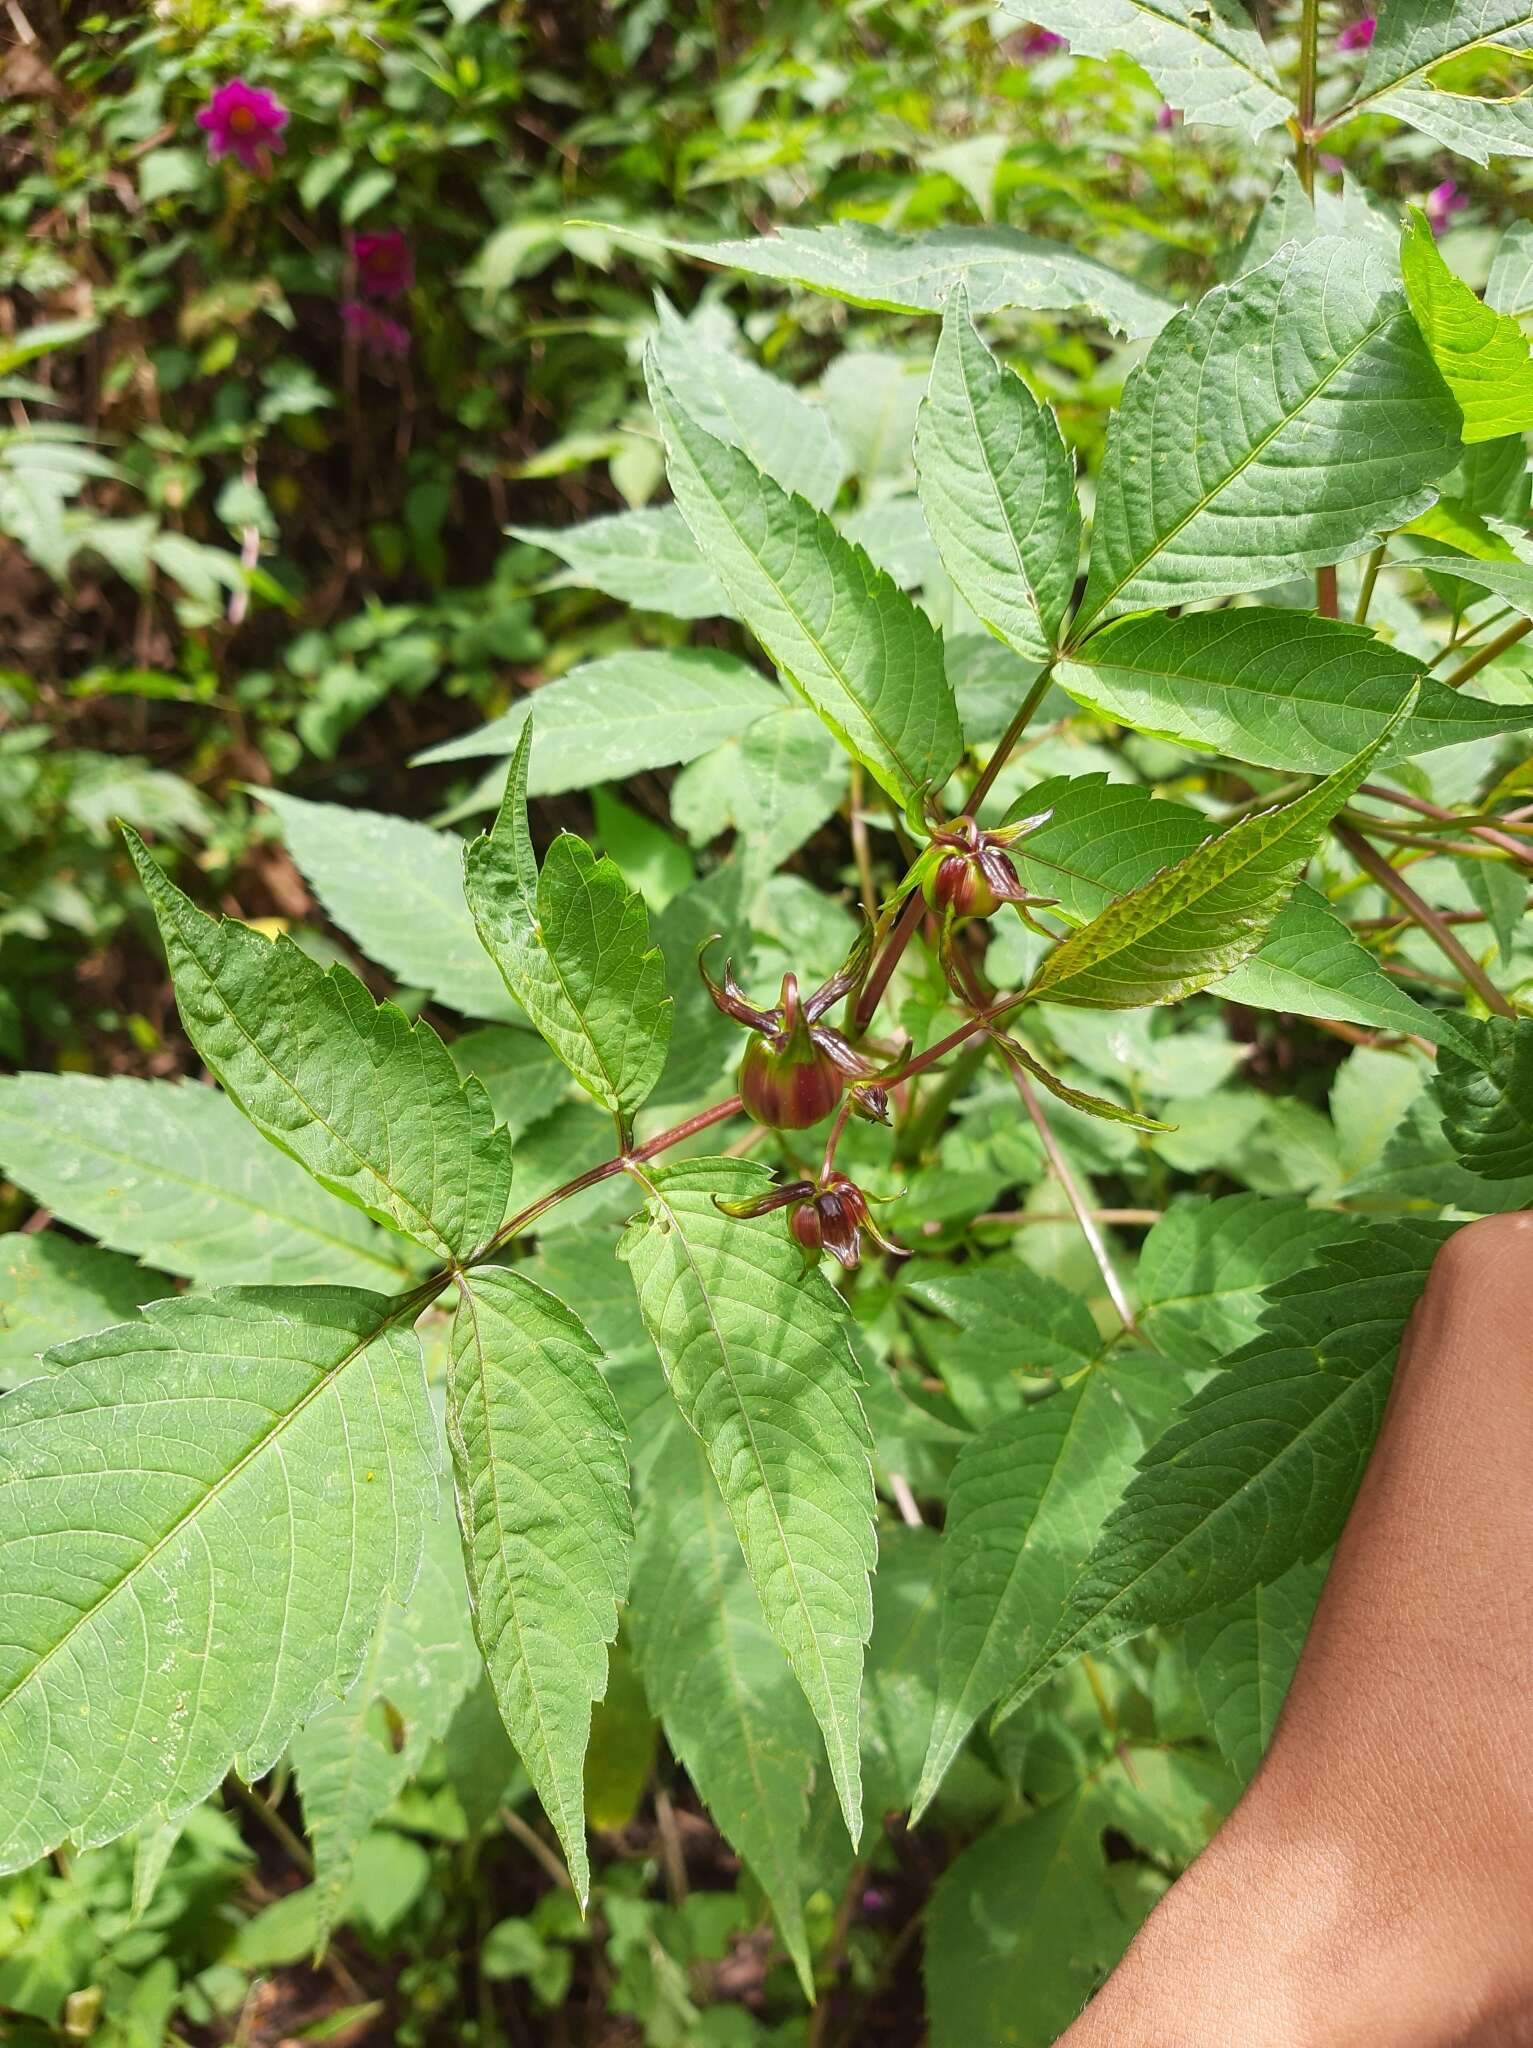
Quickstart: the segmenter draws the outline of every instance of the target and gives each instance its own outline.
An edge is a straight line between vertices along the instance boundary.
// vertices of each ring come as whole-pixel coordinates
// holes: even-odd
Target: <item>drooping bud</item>
[[[1032,896],[1019,879],[1014,863],[1004,848],[1046,821],[1050,813],[1043,812],[1019,821],[1015,825],[986,830],[979,827],[973,818],[964,816],[933,832],[921,885],[928,905],[953,923],[969,918],[989,918],[1007,901],[1021,907],[1051,900]]]
[[[860,1261],[862,1233],[865,1229],[885,1253],[898,1258],[910,1257],[910,1252],[889,1239],[872,1218],[869,1203],[871,1198],[846,1175],[831,1169],[816,1182],[800,1181],[778,1184],[759,1195],[738,1201],[726,1201],[715,1195],[714,1204],[725,1214],[739,1218],[754,1218],[787,1207],[789,1234],[804,1256],[806,1269],[816,1264],[822,1251],[828,1251],[849,1271]]]
[[[838,1030],[820,1021],[826,1009],[855,987],[866,963],[869,941],[864,933],[840,971],[807,998],[800,998],[797,979],[791,972],[784,976],[778,1003],[771,1011],[755,1008],[735,981],[727,962],[723,985],[713,983],[699,957],[700,970],[717,1008],[755,1033],[741,1058],[737,1085],[744,1108],[759,1122],[778,1129],[799,1130],[819,1123],[835,1109],[849,1080],[861,1080],[874,1072],[871,1062],[853,1048]]]

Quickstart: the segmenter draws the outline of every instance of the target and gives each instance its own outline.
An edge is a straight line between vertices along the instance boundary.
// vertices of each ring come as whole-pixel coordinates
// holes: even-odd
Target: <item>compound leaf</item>
[[[684,517],[752,633],[829,726],[899,803],[908,803],[923,786],[941,787],[961,756],[962,739],[939,636],[926,615],[857,545],[840,534],[822,511],[782,490],[737,449],[707,433],[679,404],[651,354],[648,360],[651,402],[665,442],[671,486]]]
[[[684,619],[729,616],[728,598],[701,556],[680,514],[672,505],[605,515],[560,528],[508,527],[509,535],[556,555],[566,566],[564,573],[552,579],[553,587],[593,588],[627,605]],[[442,758],[443,749],[432,749],[430,758]]]
[[[67,1344],[50,1357],[53,1372],[8,1394],[0,1443],[0,1553],[8,1610],[0,1673],[0,1869],[21,1868],[67,1840],[80,1850],[114,1838],[153,1815],[171,1819],[208,1795],[232,1765],[249,1779],[265,1773],[327,1690],[344,1691],[352,1682],[386,1594],[408,1596],[437,1494],[435,1443],[418,1346],[389,1299],[345,1288],[234,1289],[155,1303],[137,1319]]]
[[[1432,484],[1458,460],[1460,416],[1380,252],[1338,236],[1283,247],[1255,272],[1209,291],[1196,307],[1176,314],[1126,384],[1122,406],[1113,421],[1098,489],[1087,589],[1071,635],[1077,645],[1088,626],[1125,612],[1257,589],[1350,555],[1428,508]]]
[[[1393,1218],[1344,1243],[1322,1248],[1318,1263],[1270,1290],[1263,1331],[1198,1392],[1144,1456],[1121,1502],[1109,1517],[1055,1632],[1032,1656],[996,1717],[1003,1720],[1053,1673],[1080,1656],[1224,1604],[1325,1552],[1338,1536],[1378,1430],[1403,1328],[1451,1225]]]
[[[1038,403],[1024,383],[993,358],[970,320],[967,291],[960,282],[948,302],[914,444],[922,507],[944,563],[964,599],[993,633],[1026,658],[1042,662],[1051,657],[1073,591],[1079,556],[1081,523],[1072,464],[1051,411]]]
[[[582,1904],[590,1891],[583,1813],[583,1770],[593,1702],[604,1696],[618,1607],[627,1591],[631,1526],[623,1421],[599,1369],[600,1352],[578,1318],[558,1299],[509,1269],[480,1268],[464,1277],[453,1327],[448,1422],[459,1516],[474,1608],[474,1627],[508,1732],[559,1835]]]
[[[1150,1231],[1142,1247],[1137,1276],[1140,1298],[1139,1322],[1156,1346],[1172,1357],[1193,1365],[1216,1365],[1257,1334],[1264,1289],[1311,1265],[1322,1248],[1355,1232],[1355,1220],[1337,1212],[1310,1208],[1299,1200],[1245,1192],[1213,1200],[1198,1196],[1179,1198]]]
[[[798,1250],[770,1216],[748,1222],[722,1215],[713,1198],[758,1194],[770,1181],[765,1171],[740,1162],[703,1160],[637,1174],[649,1198],[618,1248],[634,1276],[639,1303],[681,1413],[707,1452],[769,1626],[784,1650],[822,1729],[839,1800],[854,1844],[861,1831],[858,1708],[863,1651],[872,1623],[868,1577],[875,1553],[869,1435],[854,1386],[854,1369],[836,1296],[818,1274],[802,1275]]]
[[[1105,1372],[1090,1372],[1072,1384],[992,1424],[960,1450],[953,1472],[941,1549],[941,1627],[936,1711],[911,1821],[918,1820],[977,1720],[990,1707],[1034,1648],[1049,1639],[1109,1510],[1115,1505],[1142,1446],[1141,1431]]]
[[[609,858],[598,859],[585,842],[568,833],[556,838],[539,873],[527,823],[526,788],[533,729],[525,726],[508,774],[505,793],[493,829],[470,843],[465,852],[465,889],[483,944],[536,1027],[586,1091],[625,1126],[647,1097],[664,1067],[672,1022],[663,962],[650,937],[646,906]]]
[[[503,1220],[511,1181],[511,1150],[477,1081],[460,1081],[444,1044],[423,1024],[410,1022],[393,1004],[377,1004],[360,981],[343,967],[321,968],[284,937],[272,942],[236,920],[205,915],[168,880],[137,836],[124,828],[164,941],[183,1024],[198,1052],[251,1122],[334,1193],[438,1255],[453,1259],[480,1248]]]
[[[1115,903],[1046,954],[1028,988],[1031,995],[1089,1007],[1129,1007],[1180,1000],[1237,967],[1257,950],[1319,845],[1328,822],[1363,781],[1373,761],[1414,706],[1417,692],[1413,686],[1404,702],[1369,744],[1343,767],[1289,803],[1244,819]]]
[[[1485,1020],[1460,1019],[1458,1033],[1468,1049],[1442,1048],[1434,1085],[1447,1139],[1463,1164],[1488,1181],[1510,1181],[1533,1174],[1533,1020],[1493,1018]]]

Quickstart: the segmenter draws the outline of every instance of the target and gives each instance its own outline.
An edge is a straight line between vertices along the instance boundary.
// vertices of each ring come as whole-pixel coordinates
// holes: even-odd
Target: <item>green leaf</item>
[[[1195,1618],[1187,1627],[1186,1646],[1196,1687],[1220,1752],[1243,1781],[1252,1777],[1271,1741],[1325,1579],[1328,1560],[1296,1564],[1270,1585],[1255,1587],[1232,1602]]]
[[[804,705],[794,705],[768,715],[740,736],[691,764],[678,775],[671,789],[671,816],[694,845],[705,845],[731,828],[737,835],[738,855],[755,878],[765,879],[839,808],[846,795],[849,763],[818,717]]]
[[[1533,223],[1517,219],[1506,227],[1497,244],[1485,290],[1485,303],[1499,312],[1510,314],[1520,321],[1533,315]]]
[[[686,413],[710,434],[745,453],[755,467],[791,493],[822,509],[832,504],[848,469],[848,460],[823,411],[809,399],[746,358],[710,344],[662,296],[656,301],[660,328],[651,346],[659,373]]]
[[[1147,789],[1094,776],[1050,779],[1023,794],[1009,816],[1050,808],[1050,821],[1011,850],[1021,880],[1037,893],[1057,898],[1060,915],[1072,923],[1086,923],[1118,896],[1197,848],[1207,835],[1207,818],[1188,806],[1155,798]],[[1300,883],[1255,956],[1214,986],[1223,998],[1255,1007],[1342,1019],[1434,1037],[1447,1026],[1400,990],[1311,888]]]
[[[1079,555],[1081,523],[1072,465],[1051,411],[1037,402],[1024,383],[994,360],[969,318],[967,291],[960,282],[949,300],[917,431],[915,457],[926,521],[957,589],[990,631],[1024,657],[1042,662],[1052,655],[1074,587]]]
[[[1429,485],[1453,466],[1459,451],[1459,416],[1381,253],[1354,240],[1327,237],[1283,248],[1258,270],[1208,292],[1195,308],[1176,314],[1129,380],[1111,430],[1098,488],[1087,589],[1071,635],[1077,645],[1088,626],[1124,612],[1253,590],[1354,554],[1431,504]]]
[[[686,256],[759,276],[794,283],[861,306],[906,313],[939,313],[957,282],[965,282],[976,315],[1018,306],[1041,311],[1082,310],[1135,340],[1158,332],[1173,310],[1165,299],[1065,245],[1001,226],[948,227],[902,236],[862,222],[844,221],[811,229],[787,228],[768,238],[707,244],[659,238],[663,246]]]
[[[265,1773],[325,1693],[351,1684],[386,1594],[408,1595],[437,1492],[434,1435],[416,1340],[397,1326],[398,1304],[350,1289],[235,1289],[155,1303],[140,1319],[65,1345],[49,1362],[58,1370],[7,1395],[0,1444],[0,1567],[6,1587],[6,1643],[0,1650],[0,1778],[12,1791],[0,1840],[0,1869],[20,1869],[67,1840],[79,1851],[114,1838],[151,1816],[170,1820],[207,1796],[232,1766],[249,1780]]]
[[[474,1076],[484,1087],[496,1116],[514,1141],[554,1112],[569,1095],[569,1071],[536,1032],[502,1025],[491,1025],[465,1033],[453,1040],[448,1049],[460,1074]]]
[[[1459,1158],[1474,1174],[1498,1183],[1533,1175],[1533,1019],[1462,1020],[1459,1031],[1474,1057],[1445,1046],[1440,1055],[1434,1085],[1446,1135]]]
[[[814,1770],[815,1723],[782,1649],[769,1629],[703,1448],[688,1434],[670,1440],[647,1483],[639,1519],[631,1623],[644,1686],[675,1754],[728,1843],[744,1859],[765,1894],[807,1997],[813,1990],[802,1902],[802,1843]]]
[[[0,1236],[0,1391],[40,1374],[40,1355],[52,1346],[135,1315],[142,1303],[173,1292],[171,1282],[112,1252],[78,1242],[54,1229],[31,1232],[12,1231]]]
[[[1094,1372],[993,1424],[960,1451],[953,1471],[941,1552],[941,1633],[936,1714],[910,1823],[918,1821],[979,1717],[992,1705],[1031,1653],[1049,1640],[1064,1611],[1070,1590],[1143,1445],[1140,1429],[1106,1374]]]
[[[1474,699],[1422,674],[1422,662],[1387,645],[1362,627],[1287,609],[1244,607],[1214,613],[1154,614],[1116,621],[1093,634],[1055,667],[1055,680],[1076,700],[1138,730],[1196,749],[1271,768],[1324,774],[1342,765],[1370,741],[1419,679],[1417,707],[1391,744],[1389,758],[1403,758],[1533,724],[1533,709]]]
[[[1019,1821],[991,1829],[957,1859],[935,1888],[926,1917],[925,1976],[932,2048],[977,2048],[977,2044],[1007,2044],[1007,2048],[1048,2048],[1077,2015],[1090,1993],[1115,1964],[1135,1929],[1110,1889],[1102,1836],[1115,1817],[1097,1789],[1089,1783]]]
[[[1247,817],[1109,907],[1046,954],[1029,985],[1029,995],[1090,1007],[1119,1008],[1180,1000],[1240,965],[1258,949],[1319,845],[1331,816],[1347,802],[1390,737],[1415,706],[1415,687],[1372,741],[1345,766],[1287,804]]]
[[[480,945],[463,890],[463,840],[457,835],[358,807],[317,803],[262,787],[259,799],[275,813],[288,851],[333,921],[354,940],[364,956],[387,968],[402,985],[423,990],[453,1010],[472,1018],[525,1020]]]
[[[1008,1254],[956,1268],[920,1272],[907,1283],[910,1295],[947,1318],[950,1324],[930,1348],[937,1368],[961,1415],[979,1430],[1010,1421],[1034,1380],[1074,1376],[1100,1358],[1104,1344],[1085,1301],[1060,1283]]]
[[[741,453],[707,433],[683,411],[650,357],[650,397],[667,447],[668,473],[681,511],[747,625],[777,665],[888,792],[904,805],[922,785],[940,787],[961,757],[962,743],[953,696],[944,671],[941,640],[925,614],[816,508],[782,491]]]
[[[667,1062],[653,1098],[656,1105],[694,1105],[720,1079],[732,1057],[737,1059],[742,1046],[738,1026],[716,1009],[698,972],[698,950],[713,934],[737,931],[745,919],[746,873],[737,857],[673,899],[655,921],[655,938],[664,959],[669,982],[677,990]],[[830,745],[816,721],[803,714],[821,740]]]
[[[1311,1209],[1299,1200],[1242,1193],[1212,1201],[1202,1196],[1179,1197],[1144,1239],[1138,1270],[1141,1326],[1157,1347],[1178,1360],[1197,1365],[1215,1365],[1257,1335],[1263,1290],[1312,1264],[1322,1248],[1356,1233],[1356,1220],[1333,1211]]]
[[[464,1278],[453,1326],[448,1418],[459,1517],[474,1604],[474,1625],[506,1727],[562,1844],[582,1906],[590,1893],[583,1810],[583,1770],[593,1704],[606,1690],[609,1646],[617,1636],[617,1610],[627,1591],[631,1522],[622,1418],[599,1370],[600,1351],[577,1318],[561,1301],[508,1269],[480,1268]]]
[[[1340,1532],[1378,1430],[1403,1328],[1450,1227],[1411,1218],[1378,1223],[1346,1243],[1322,1248],[1318,1264],[1272,1289],[1262,1333],[1200,1390],[1145,1455],[1121,1502],[1109,1518],[1056,1631],[1032,1657],[996,1716],[1004,1720],[1051,1675],[1077,1658],[1227,1603],[1327,1550]]]
[[[625,651],[585,664],[541,688],[509,712],[477,730],[429,749],[416,758],[416,765],[481,756],[513,755],[536,712],[536,740],[527,789],[531,795],[555,794],[690,760],[784,706],[783,693],[742,660],[710,649],[683,649],[661,652]]]
[[[785,1651],[824,1735],[834,1782],[853,1843],[861,1833],[857,1723],[862,1656],[872,1620],[868,1580],[875,1554],[869,1438],[854,1384],[855,1369],[841,1321],[841,1304],[819,1274],[803,1275],[801,1256],[775,1217],[746,1221],[723,1216],[712,1197],[747,1198],[771,1183],[766,1170],[720,1159],[634,1171],[649,1198],[618,1249],[633,1274],[640,1305],[682,1415],[704,1444],[771,1630]]]
[[[1105,57],[1122,51],[1147,71],[1167,102],[1189,121],[1234,128],[1253,139],[1290,119],[1295,110],[1283,91],[1262,37],[1237,0],[1043,0],[1040,8],[1020,1],[1011,11],[1066,36],[1074,53]]]
[[[1480,560],[1460,555],[1425,555],[1410,558],[1408,566],[1421,572],[1449,575],[1499,596],[1525,617],[1533,617],[1533,565],[1518,561]]]
[[[120,1076],[24,1074],[0,1078],[0,1162],[6,1173],[64,1222],[112,1248],[203,1284],[328,1282],[396,1286],[413,1272],[405,1250],[352,1208],[329,1199],[294,1161],[262,1140],[228,1099],[213,1088]]]
[[[313,1846],[319,1945],[340,1916],[357,1862],[370,1833],[408,1781],[418,1773],[431,1743],[442,1738],[481,1667],[470,1629],[462,1560],[451,1515],[439,1515],[429,1529],[419,1574],[405,1606],[387,1600],[359,1672],[344,1700],[325,1703],[292,1741],[290,1755],[297,1777],[305,1828]]]
[[[567,573],[554,579],[554,587],[591,587],[625,604],[686,619],[730,616],[729,603],[724,591],[703,560],[683,520],[672,505],[610,514],[561,528],[508,527],[509,535],[552,553],[567,565]]]
[[[493,830],[470,843],[465,854],[465,889],[482,941],[518,1001],[582,1087],[626,1126],[663,1070],[672,1024],[661,953],[650,941],[647,909],[610,859],[598,859],[585,842],[566,832],[555,839],[539,873],[528,829],[525,790],[533,731],[527,726],[514,756]]]
[[[160,927],[184,1028],[198,1052],[251,1122],[334,1193],[438,1255],[455,1260],[485,1244],[504,1218],[511,1179],[511,1150],[478,1083],[460,1081],[442,1042],[425,1025],[411,1022],[393,1004],[376,1004],[361,982],[341,966],[323,970],[284,937],[273,943],[234,919],[216,920],[201,911],[165,876],[135,833],[124,830]]]
[[[1392,0],[1379,10],[1378,25],[1357,95],[1343,113],[1366,109],[1409,122],[1449,148],[1484,165],[1492,154],[1533,154],[1533,104],[1524,99],[1485,101],[1428,84],[1425,74],[1444,59],[1487,47],[1520,48],[1533,24],[1533,10],[1525,0],[1459,0],[1452,6],[1437,5],[1437,0]]]
[[[1444,263],[1432,230],[1420,208],[1411,207],[1401,238],[1402,274],[1411,311],[1463,416],[1462,438],[1467,445],[1527,431],[1533,426],[1533,363],[1527,341],[1516,319],[1486,306]]]

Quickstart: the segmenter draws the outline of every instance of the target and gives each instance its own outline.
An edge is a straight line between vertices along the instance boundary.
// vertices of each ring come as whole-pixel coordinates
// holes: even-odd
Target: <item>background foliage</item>
[[[419,1327],[459,1487],[480,1634],[400,1331],[369,1346],[367,1385],[306,1408],[305,1484],[340,1452],[396,1483],[365,1502],[366,1582],[337,1588],[305,1519],[251,1571],[237,1546],[208,1560],[263,1698],[215,1701],[238,1772],[186,1813],[124,1788],[121,1760],[159,1728],[66,1724],[67,1798],[96,1815],[83,1849],[0,1760],[0,2007],[13,2040],[749,2043],[1052,2041],[1237,1795],[1271,1730],[1425,1265],[1455,1220],[1530,1203],[1527,878],[1529,276],[1520,8],[1435,9],[1409,76],[1396,25],[1322,8],[1312,147],[1283,126],[1301,78],[1298,8],[1164,10],[1152,35],[1127,0],[1007,12],[980,5],[380,0],[364,7],[178,4],[127,17],[13,0],[0,87],[0,1053],[0,1387],[0,1440],[52,1513],[51,1445],[105,1409],[136,1450],[155,1407],[132,1314],[150,1301],[154,1371],[209,1358],[210,1400],[247,1399],[249,1362],[212,1288],[256,1287],[262,1400],[303,1400],[390,1297],[492,1236],[508,1209],[493,1125],[514,1139],[517,1211],[612,1156],[612,1110],[644,1141],[727,1093],[741,1041],[695,977],[698,944],[720,930],[750,991],[829,977],[914,854],[907,799],[993,746],[1036,683],[1036,713],[982,814],[1049,817],[1011,850],[1021,882],[1078,927],[1239,819],[1260,856],[1210,897],[1175,1009],[1079,1008],[1098,957],[1060,946],[1020,1044],[1077,1095],[1025,1114],[1012,1071],[969,1047],[901,1103],[894,1137],[851,1123],[839,1154],[913,1258],[836,1275],[863,1381],[855,1391],[829,1283],[802,1281],[781,1217],[727,1224],[715,1206],[813,1169],[819,1138],[725,1129],[726,1164],[671,1159],[540,1213]],[[282,1030],[313,999],[353,1038],[339,1069],[427,1073],[430,1110],[367,1181],[240,1058],[210,987]],[[689,1285],[733,1313],[752,1372],[796,1374],[816,1427],[761,1454],[762,1492],[800,1506],[805,1527],[765,1527],[712,1379],[677,1337],[670,1303]],[[501,1462],[527,1494],[570,1485],[539,1433],[593,1446],[547,1573],[604,1594],[535,1608],[546,1664],[491,1650],[524,1568],[474,1477]],[[855,701],[860,648],[763,612],[758,554],[736,540],[746,497],[833,611],[853,589],[880,621],[881,701]],[[196,111],[236,73],[291,111],[266,176],[210,160]],[[1156,408],[1167,322],[1188,347],[1242,358],[1271,416]],[[929,1043],[953,1021],[936,947],[918,944],[893,979],[879,1044]],[[357,235],[399,230],[414,258],[392,338],[359,320]],[[1031,492],[1053,508],[1015,586],[990,587],[1005,504]],[[1294,382],[1327,351],[1388,386],[1365,420]],[[1000,919],[972,970],[1020,987],[1046,942]],[[827,1605],[768,1593],[823,1510]],[[957,486],[974,420],[1012,452],[993,503]],[[1245,428],[1250,498],[1209,517],[1205,468]],[[1303,859],[1308,875],[1254,955],[1213,962],[1209,939],[1275,910]],[[1344,519],[1306,484],[1305,437],[1362,480]],[[548,966],[599,929],[619,961],[583,993]],[[306,1663],[289,1669],[272,1576],[305,1589]],[[514,759],[530,800],[477,845],[464,898],[460,838],[491,823]],[[1326,777],[1387,739],[1336,833]],[[339,961],[402,1015],[314,995]],[[790,1358],[751,1352],[763,1303],[795,1334]],[[453,1129],[475,1170],[443,1191],[435,1147]],[[1076,579],[1071,472],[1096,537]],[[289,1293],[320,1281],[333,1308],[317,1332]],[[202,909],[294,942],[273,956]]]

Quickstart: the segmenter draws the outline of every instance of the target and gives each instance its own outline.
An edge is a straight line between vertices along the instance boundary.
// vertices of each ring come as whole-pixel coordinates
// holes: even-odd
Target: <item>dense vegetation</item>
[[[1533,1205],[1530,483],[1533,232],[1523,220],[1527,0],[1385,0],[1381,8],[1027,0],[1031,16],[937,0],[624,0],[182,4],[122,18],[11,0],[0,103],[0,1053],[0,1870],[0,2017],[15,2043],[308,2042],[1047,2046],[1233,1803],[1263,1752],[1380,1414],[1400,1333],[1437,1246],[1464,1218]]]

